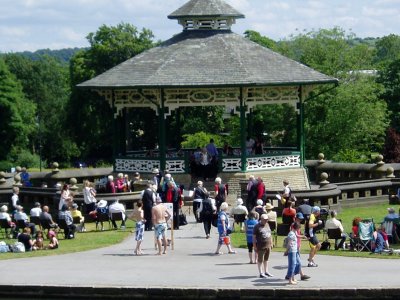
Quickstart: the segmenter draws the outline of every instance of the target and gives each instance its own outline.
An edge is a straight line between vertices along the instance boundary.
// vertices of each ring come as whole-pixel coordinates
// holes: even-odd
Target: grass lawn
[[[59,234],[60,247],[55,250],[44,250],[22,253],[0,253],[0,260],[9,259],[31,257],[54,255],[85,251],[105,247],[119,243],[129,236],[134,229],[134,223],[131,219],[126,222],[126,230],[115,230],[95,231],[95,223],[90,223],[86,224],[87,232],[77,233],[75,239],[69,240],[64,240],[63,235]],[[353,218],[357,216],[364,218],[373,218],[375,223],[379,223],[387,213],[388,204],[381,204],[367,207],[347,208],[338,213],[338,218],[342,220],[346,232],[350,232]],[[400,259],[400,255],[372,255],[368,252],[357,252],[345,250],[330,250],[328,251],[319,251],[317,255],[331,255],[355,257],[376,257],[386,259]],[[247,248],[245,233],[241,233],[236,225],[235,232],[230,236],[234,247]],[[272,250],[278,252],[283,252],[282,242],[284,237],[278,236],[277,244]],[[308,241],[303,241],[301,253],[306,255],[309,251]],[[9,244],[15,242],[15,239],[1,239]],[[394,249],[400,249],[400,244],[395,244],[390,246]],[[394,207],[397,213],[400,206],[396,205]],[[322,242],[322,231],[318,236]],[[108,224],[104,224],[105,229],[108,229]],[[45,240],[46,245],[49,240]],[[304,230],[304,225],[301,229]]]
[[[95,223],[91,223],[85,224],[87,231],[80,233],[80,232],[76,234],[74,239],[65,240],[63,233],[59,233],[59,237],[60,248],[53,250],[43,250],[21,253],[0,253],[0,260],[8,259],[32,257],[65,254],[95,249],[98,248],[105,247],[119,243],[129,236],[134,229],[134,222],[131,220],[127,220],[125,230],[108,230],[108,225],[105,221],[104,225],[105,231],[95,231]],[[16,240],[14,239],[1,239],[8,244],[13,244]],[[48,240],[44,239],[44,244],[48,245]]]
[[[345,208],[338,212],[337,218],[342,220],[342,223],[346,232],[350,234],[352,226],[352,221],[354,217],[369,218],[373,218],[375,224],[379,224],[387,213],[387,208],[390,207],[387,203],[365,207]],[[371,254],[367,251],[359,252],[344,250],[334,250],[333,243],[335,241],[331,240],[331,250],[325,251],[319,251],[317,255],[330,255],[356,257],[369,257],[389,259],[400,259],[400,255]],[[241,233],[236,225],[235,230],[231,235],[231,241],[235,247],[243,248],[247,248],[245,233]],[[272,250],[278,252],[283,252],[284,250],[282,246],[284,237],[278,235],[277,244]],[[303,254],[309,254],[309,245],[307,240],[302,241],[301,252]],[[390,247],[394,249],[400,249],[400,244],[391,244]],[[323,234],[322,231],[318,235],[319,240],[323,242]],[[393,207],[397,213],[398,212],[400,205],[394,205]],[[278,215],[278,223],[282,220]],[[304,225],[302,225],[302,232],[304,232]],[[349,242],[348,238],[345,242]]]

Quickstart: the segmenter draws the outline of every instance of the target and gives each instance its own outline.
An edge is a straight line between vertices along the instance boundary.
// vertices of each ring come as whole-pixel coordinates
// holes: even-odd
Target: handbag
[[[179,226],[183,226],[188,224],[186,217],[186,216],[182,211],[181,209],[179,212]]]

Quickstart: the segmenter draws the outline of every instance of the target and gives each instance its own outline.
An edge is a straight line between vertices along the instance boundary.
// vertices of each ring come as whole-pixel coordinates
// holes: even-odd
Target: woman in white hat
[[[239,224],[241,232],[242,231],[244,230],[244,221],[246,220],[248,213],[247,207],[243,205],[243,201],[242,198],[238,198],[237,201],[237,205],[231,210],[231,214],[233,217],[235,221],[235,223]]]

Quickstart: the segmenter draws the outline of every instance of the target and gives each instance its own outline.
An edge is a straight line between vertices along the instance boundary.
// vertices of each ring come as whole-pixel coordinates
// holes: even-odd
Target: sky
[[[155,40],[165,40],[182,31],[182,27],[175,20],[171,20],[166,17],[189,0],[0,0],[0,53],[27,51],[35,51],[39,49],[58,49],[89,46],[86,37],[89,33],[95,33],[101,25],[115,26],[123,22],[134,25],[140,31],[144,28],[151,30],[155,36]],[[335,0],[331,1],[323,0],[224,0],[244,15],[246,19],[239,19],[232,27],[232,31],[242,35],[245,30],[253,30],[276,41],[284,39],[299,32],[338,27],[361,38],[370,37],[381,37],[391,34],[400,35],[400,0]]]

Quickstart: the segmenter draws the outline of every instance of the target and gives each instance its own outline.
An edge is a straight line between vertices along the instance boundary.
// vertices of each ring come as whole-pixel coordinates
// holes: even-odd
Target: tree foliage
[[[122,23],[116,26],[109,26],[103,25],[94,33],[90,33],[87,37],[90,44],[90,48],[77,53],[71,60],[70,68],[71,72],[72,94],[69,105],[67,109],[67,119],[70,124],[73,138],[77,143],[82,154],[83,158],[99,159],[100,158],[110,160],[112,156],[113,134],[114,127],[113,118],[114,114],[106,100],[102,97],[92,92],[86,90],[78,89],[75,85],[91,78],[154,46],[153,35],[149,29],[143,29],[140,33],[135,26],[126,23]],[[146,114],[137,113],[135,117],[145,120]],[[132,130],[137,130],[137,128],[129,128]]]
[[[70,160],[80,154],[76,146],[69,133],[69,124],[66,123],[66,117],[65,110],[69,100],[70,92],[68,67],[56,59],[47,55],[40,57],[36,60],[32,60],[20,54],[9,54],[4,57],[11,72],[19,79],[22,84],[24,93],[26,97],[36,104],[37,108],[36,114],[30,122],[37,123],[32,129],[32,135],[30,138],[30,148],[34,153],[38,154],[39,150],[39,144],[45,149],[42,153],[44,160],[61,162]],[[63,147],[67,143],[69,147]]]
[[[35,104],[31,101],[25,98],[21,84],[9,70],[3,59],[0,58],[0,139],[2,142],[0,145],[0,160],[5,160],[11,156],[9,155],[14,155],[28,148],[28,144],[29,138],[34,130],[35,126],[34,122],[33,122],[36,110]]]

